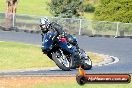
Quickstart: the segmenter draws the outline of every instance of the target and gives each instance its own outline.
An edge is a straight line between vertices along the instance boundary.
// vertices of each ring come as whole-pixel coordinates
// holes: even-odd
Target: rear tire
[[[69,71],[70,69],[70,63],[67,59],[65,55],[59,51],[56,51],[52,53],[52,58],[53,60],[59,68],[65,71]],[[63,58],[62,56],[63,54]],[[65,57],[65,58],[64,59],[64,57]],[[64,62],[65,61],[67,62]]]

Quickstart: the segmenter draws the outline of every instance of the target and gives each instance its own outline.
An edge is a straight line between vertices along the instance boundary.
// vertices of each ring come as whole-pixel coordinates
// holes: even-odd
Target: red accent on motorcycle
[[[59,41],[63,42],[67,42],[66,38],[60,38]]]

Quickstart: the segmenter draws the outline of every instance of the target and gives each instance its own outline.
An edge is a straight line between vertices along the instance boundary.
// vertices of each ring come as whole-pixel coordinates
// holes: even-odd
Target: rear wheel
[[[69,71],[70,69],[70,63],[65,55],[64,55],[62,50],[59,50],[52,53],[52,58],[53,60],[59,68],[65,71]]]

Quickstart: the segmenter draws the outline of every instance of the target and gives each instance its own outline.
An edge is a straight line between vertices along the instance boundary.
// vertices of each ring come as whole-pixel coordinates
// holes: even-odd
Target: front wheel
[[[89,56],[87,56],[87,55],[83,49],[80,49],[80,52],[82,56],[81,60],[82,60],[83,69],[86,70],[90,70],[92,67],[92,62]]]
[[[90,70],[92,67],[92,63],[91,59],[87,56],[89,58],[85,58],[83,66],[84,71],[85,70]]]
[[[69,71],[70,69],[70,63],[67,58],[64,54],[62,50],[59,50],[52,53],[52,58],[53,60],[59,68],[65,71]]]

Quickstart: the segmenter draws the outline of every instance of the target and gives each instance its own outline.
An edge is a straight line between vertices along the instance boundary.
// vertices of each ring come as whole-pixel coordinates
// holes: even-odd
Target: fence
[[[119,36],[132,36],[132,23],[125,23],[117,22],[101,21],[97,21],[82,19],[67,18],[47,17],[52,21],[54,21],[58,23],[63,26],[63,28],[66,32],[77,35],[85,35],[90,36],[99,35],[116,36],[114,37]],[[22,30],[38,30],[40,31],[39,25],[39,21],[42,16],[36,16],[30,15],[32,16],[26,15],[16,15],[12,21],[12,27],[15,27]],[[5,19],[4,13],[0,13],[0,26],[3,26],[4,24],[4,17]]]

